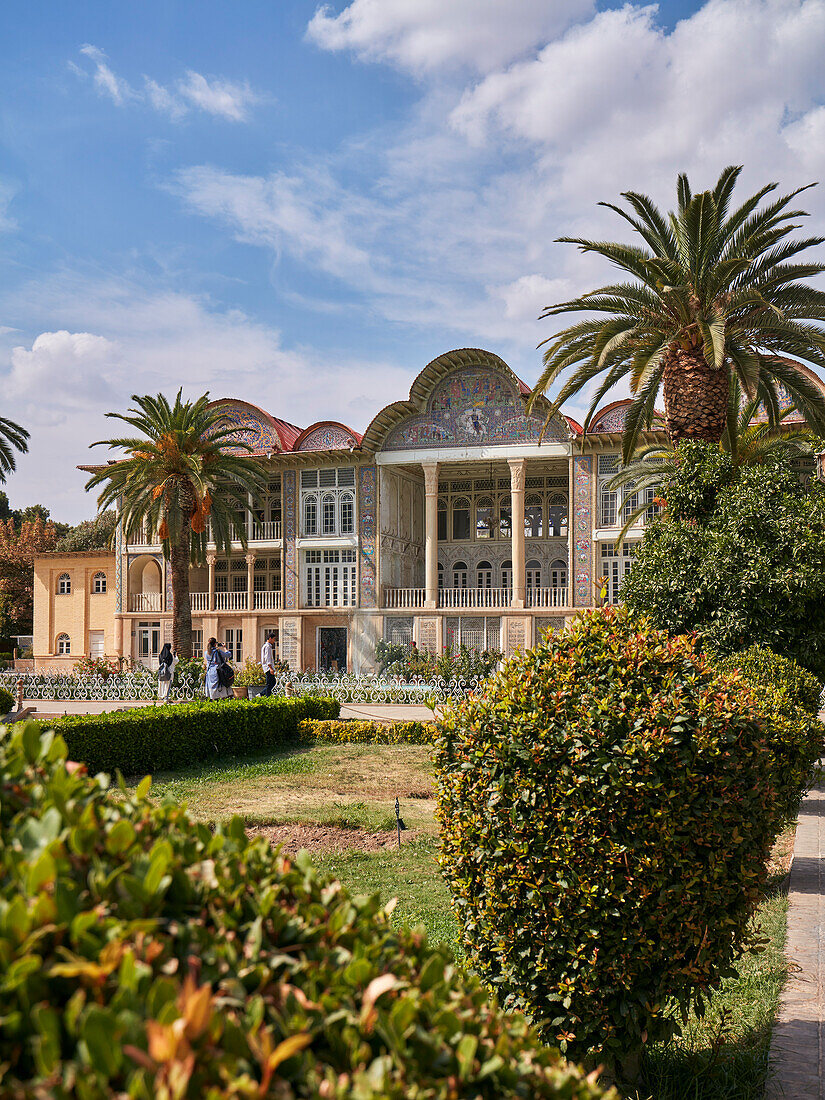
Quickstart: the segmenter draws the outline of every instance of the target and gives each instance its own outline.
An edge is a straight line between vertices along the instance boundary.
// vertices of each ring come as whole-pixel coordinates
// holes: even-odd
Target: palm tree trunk
[[[700,348],[686,350],[679,346],[671,346],[664,356],[664,400],[667,431],[674,446],[684,439],[693,439],[716,443],[720,442],[726,425],[729,387],[729,372],[727,368],[716,370],[708,365]]]
[[[172,590],[172,642],[173,650],[178,657],[187,658],[192,657],[192,627],[189,582],[190,552],[190,528],[186,522],[177,541],[171,548],[170,555]]]

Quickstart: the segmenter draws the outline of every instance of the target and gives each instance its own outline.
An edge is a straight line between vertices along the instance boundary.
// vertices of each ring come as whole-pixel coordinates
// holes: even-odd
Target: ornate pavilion
[[[428,652],[461,644],[506,652],[533,644],[543,629],[560,627],[577,609],[593,605],[606,582],[608,598],[614,601],[655,502],[620,547],[617,534],[637,502],[605,487],[619,466],[622,430],[629,401],[614,401],[599,411],[586,438],[574,419],[558,414],[545,426],[548,404],[541,398],[530,415],[525,409],[530,390],[497,355],[480,349],[458,349],[435,358],[415,378],[408,398],[382,408],[362,436],[341,423],[321,422],[302,429],[245,402],[226,398],[217,403],[270,472],[267,494],[238,517],[248,536],[245,549],[239,539],[228,557],[210,551],[205,564],[190,571],[191,604],[197,652],[213,634],[226,643],[236,660],[258,655],[265,631],[276,630],[280,655],[292,668],[369,672],[377,639],[411,643]],[[70,667],[80,656],[131,657],[152,665],[163,642],[171,639],[171,575],[158,543],[149,531],[128,544],[120,531],[115,552],[40,555],[35,564],[34,658],[38,667]],[[644,439],[667,443],[661,419]]]

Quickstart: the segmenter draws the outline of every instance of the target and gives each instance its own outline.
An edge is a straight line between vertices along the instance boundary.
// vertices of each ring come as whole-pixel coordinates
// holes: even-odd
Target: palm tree
[[[228,426],[219,408],[210,407],[208,392],[193,402],[181,400],[180,389],[172,406],[164,395],[131,396],[138,407],[125,414],[106,413],[134,427],[142,436],[111,439],[93,444],[121,449],[129,455],[97,470],[85,485],[87,490],[103,485],[98,501],[100,509],[117,505],[126,537],[132,537],[145,525],[160,536],[165,557],[171,562],[173,629],[173,646],[178,656],[191,657],[192,641],[189,577],[189,564],[205,561],[208,521],[217,549],[228,553],[233,537],[246,546],[246,528],[237,522],[238,513],[248,510],[248,494],[263,490],[266,476],[258,460],[235,452],[252,449],[237,439],[237,427]]]
[[[742,166],[725,168],[713,190],[693,195],[686,175],[677,177],[677,210],[666,217],[645,194],[623,192],[633,214],[611,203],[601,203],[622,216],[642,238],[644,245],[560,238],[606,258],[633,278],[544,309],[542,318],[583,311],[600,316],[579,321],[545,341],[544,368],[530,403],[562,373],[572,370],[550,411],[552,417],[564,401],[602,375],[584,424],[585,433],[606,392],[626,379],[634,399],[624,424],[623,457],[627,463],[642,430],[651,424],[659,391],[663,389],[667,431],[674,446],[687,437],[719,443],[726,428],[730,376],[735,375],[749,400],[762,402],[772,425],[779,418],[779,389],[782,385],[814,431],[825,429],[825,394],[786,355],[825,367],[825,333],[818,323],[825,318],[825,294],[802,281],[825,271],[823,263],[789,261],[825,237],[790,238],[803,211],[787,209],[793,198],[807,188],[761,203],[779,185],[767,184],[729,215],[730,200]]]
[[[734,470],[747,466],[786,463],[814,454],[815,446],[820,444],[816,436],[806,430],[782,431],[782,422],[796,410],[792,406],[782,411],[773,424],[764,419],[756,419],[761,402],[744,398],[738,378],[734,374],[731,378],[726,427],[719,444],[720,450],[730,453]],[[618,508],[619,514],[634,496],[642,502],[630,509],[619,536],[620,543],[629,529],[652,507],[647,490],[657,490],[678,467],[678,449],[657,444],[638,448],[632,458],[606,485],[607,490],[624,490]]]
[[[29,432],[14,422],[4,417],[0,417],[0,483],[4,483],[8,474],[14,471],[16,467],[14,449],[25,454],[28,450]]]

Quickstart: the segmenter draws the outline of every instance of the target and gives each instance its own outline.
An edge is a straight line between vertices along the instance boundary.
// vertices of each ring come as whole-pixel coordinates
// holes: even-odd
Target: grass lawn
[[[428,748],[421,746],[334,745],[320,744],[245,762],[228,762],[155,777],[153,797],[169,796],[187,802],[194,817],[216,821],[238,813],[250,824],[321,823],[376,830],[394,828],[394,797],[399,796],[402,818],[418,834],[397,849],[374,852],[350,850],[315,856],[316,865],[339,879],[354,894],[379,892],[384,900],[399,899],[391,918],[394,924],[424,925],[432,942],[446,944],[462,959],[448,894],[437,867],[438,845],[434,821]],[[691,1019],[680,1040],[650,1052],[645,1063],[645,1083],[636,1100],[762,1100],[770,1033],[786,971],[784,956],[787,899],[777,890],[782,875],[776,876],[755,921],[767,943],[765,951],[742,958],[738,977],[725,982],[703,1019]],[[778,845],[792,850],[792,834]]]

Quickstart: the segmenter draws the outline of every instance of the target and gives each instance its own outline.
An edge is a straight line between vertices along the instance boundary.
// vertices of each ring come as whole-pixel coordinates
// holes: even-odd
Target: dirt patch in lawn
[[[249,837],[265,836],[273,846],[281,845],[287,852],[296,853],[303,848],[316,854],[347,850],[357,850],[375,852],[397,847],[398,840],[396,831],[370,831],[354,828],[342,828],[334,826],[301,824],[285,824],[274,826],[248,826],[246,832]],[[402,846],[418,835],[418,830],[404,830],[401,835]]]

